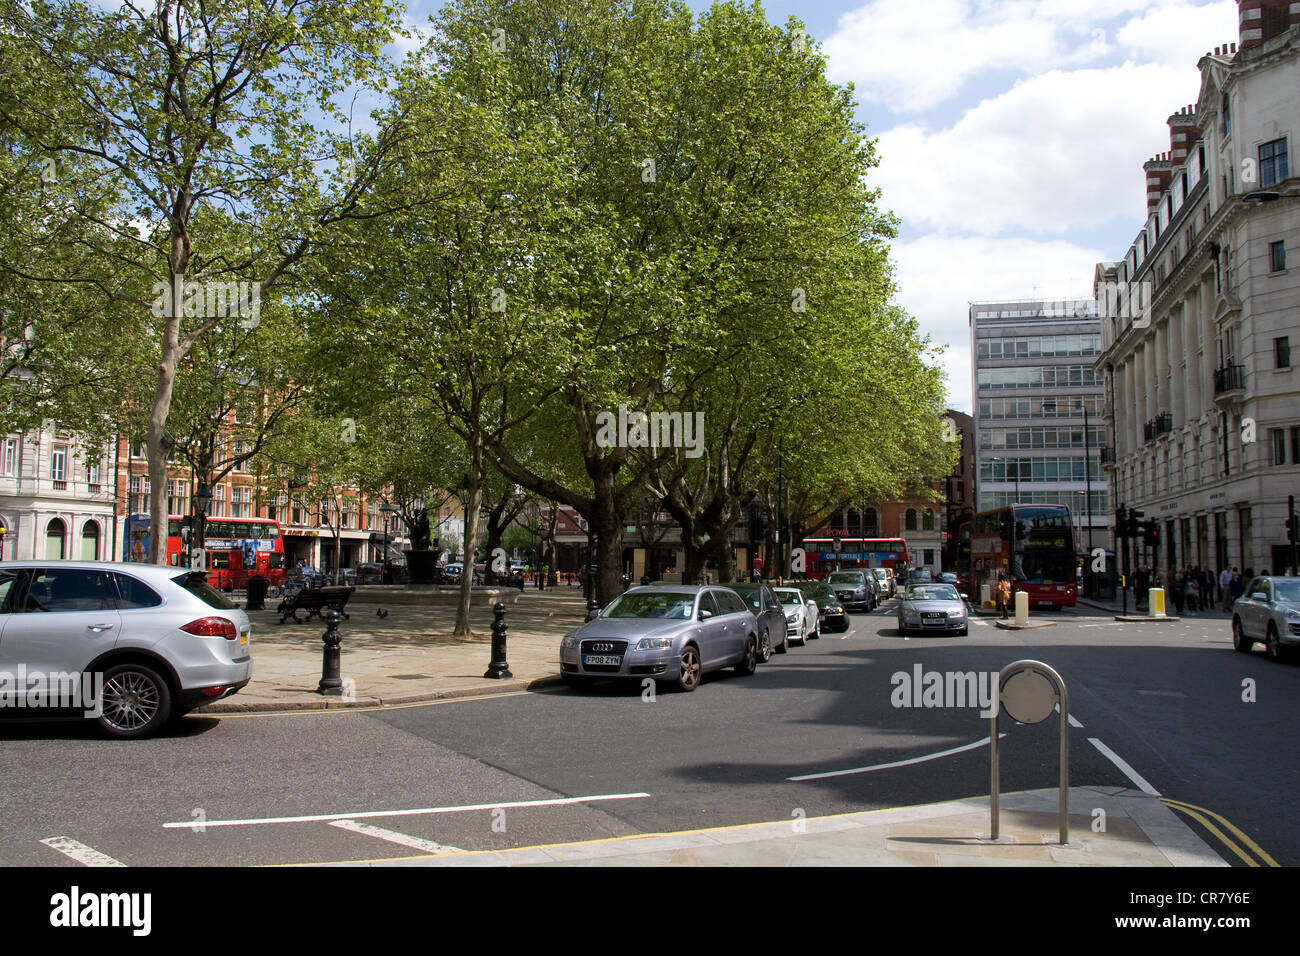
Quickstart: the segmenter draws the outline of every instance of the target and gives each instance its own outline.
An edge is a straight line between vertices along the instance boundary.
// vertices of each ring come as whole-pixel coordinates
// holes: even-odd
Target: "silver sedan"
[[[925,633],[954,633],[965,636],[968,632],[968,617],[965,602],[951,584],[924,584],[909,586],[898,608],[897,615],[899,632],[905,635],[913,631]]]
[[[785,615],[787,639],[803,645],[810,639],[819,638],[819,611],[816,601],[794,588],[785,588],[779,587],[772,589],[781,604]]]

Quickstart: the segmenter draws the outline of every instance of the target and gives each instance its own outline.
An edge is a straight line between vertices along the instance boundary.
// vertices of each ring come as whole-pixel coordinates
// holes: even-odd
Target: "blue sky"
[[[827,54],[830,79],[855,85],[859,118],[877,139],[880,162],[873,181],[883,189],[881,204],[901,217],[901,228],[893,249],[899,303],[916,317],[935,344],[942,344],[950,406],[969,412],[971,405],[968,302],[987,299],[1090,296],[1094,264],[1123,256],[1145,219],[1145,160],[1170,149],[1167,116],[1195,102],[1199,92],[1198,60],[1205,52],[1238,39],[1236,0],[838,0],[810,3],[779,0],[762,5],[770,21],[781,24],[797,16]],[[436,0],[412,2],[409,17],[418,23],[441,3]],[[698,13],[710,3],[687,0]]]

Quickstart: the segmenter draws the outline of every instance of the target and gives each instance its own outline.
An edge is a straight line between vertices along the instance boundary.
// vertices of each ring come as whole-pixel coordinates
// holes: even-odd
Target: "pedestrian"
[[[1229,605],[1228,610],[1232,611],[1232,606],[1242,595],[1244,591],[1244,583],[1241,575],[1234,567],[1234,571],[1230,587],[1230,596],[1231,600]]]
[[[1135,576],[1135,609],[1141,609],[1147,600],[1150,583],[1150,575],[1146,567],[1144,566],[1139,568]]]
[[[1171,599],[1174,605],[1176,614],[1182,615],[1184,605],[1184,596],[1178,574],[1174,567],[1169,567],[1165,576],[1165,589],[1167,597]]]
[[[1199,572],[1195,569],[1188,569],[1181,584],[1184,590],[1187,612],[1194,617],[1199,609],[1198,594],[1198,586]]]
[[[1201,595],[1200,607],[1205,610],[1212,610],[1214,597],[1215,577],[1209,565],[1202,570],[1200,583]]]
[[[997,587],[997,601],[1001,611],[1001,618],[1005,620],[1009,617],[1008,608],[1012,595],[1010,584],[1004,572],[999,575]]]
[[[1230,610],[1229,603],[1229,598],[1233,573],[1231,569],[1225,565],[1221,571],[1218,579],[1219,591],[1219,599],[1225,612]]]

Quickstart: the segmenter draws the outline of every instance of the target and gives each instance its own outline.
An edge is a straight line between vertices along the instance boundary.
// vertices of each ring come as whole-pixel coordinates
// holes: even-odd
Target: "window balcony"
[[[1214,392],[1216,399],[1238,392],[1244,392],[1245,369],[1243,365],[1229,365],[1214,370]]]
[[[1172,417],[1171,413],[1165,412],[1159,415],[1154,419],[1147,422],[1144,426],[1144,437],[1146,441],[1151,441],[1159,437],[1172,431]]]

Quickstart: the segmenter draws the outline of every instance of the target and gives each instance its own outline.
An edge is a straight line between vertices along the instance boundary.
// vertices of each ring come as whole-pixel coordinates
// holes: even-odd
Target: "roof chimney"
[[[1147,210],[1148,216],[1158,206],[1162,195],[1168,187],[1172,177],[1173,164],[1169,161],[1168,154],[1158,154],[1144,164],[1143,168],[1146,174],[1147,194]]]
[[[1193,106],[1189,106],[1168,117],[1167,122],[1170,128],[1170,141],[1171,147],[1170,158],[1174,167],[1182,165],[1191,149],[1201,138],[1201,132]]]
[[[1300,9],[1293,13],[1291,9],[1291,0],[1238,0],[1239,8],[1239,36],[1240,46],[1243,51],[1260,46],[1265,42],[1285,32],[1294,23],[1300,22]]]

